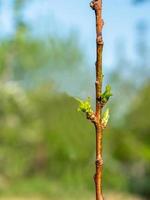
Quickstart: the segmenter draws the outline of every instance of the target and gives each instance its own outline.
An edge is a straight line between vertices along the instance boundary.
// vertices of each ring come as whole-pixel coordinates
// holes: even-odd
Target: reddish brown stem
[[[96,134],[96,173],[94,177],[96,192],[96,200],[104,200],[102,192],[102,172],[103,168],[102,151],[102,143],[103,131],[101,122],[102,120],[102,106],[100,100],[100,99],[102,92],[102,59],[103,45],[102,30],[103,26],[102,11],[102,0],[93,0],[90,5],[95,12],[96,20],[96,41],[97,51],[96,70],[96,81],[95,85],[96,89],[96,110],[95,114],[96,120],[95,124]]]

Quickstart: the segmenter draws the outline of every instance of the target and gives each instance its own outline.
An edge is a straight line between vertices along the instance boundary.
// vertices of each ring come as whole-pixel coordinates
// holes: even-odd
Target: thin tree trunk
[[[111,90],[111,86],[107,85],[105,90],[102,94],[102,85],[103,79],[102,66],[102,62],[103,44],[102,31],[104,23],[102,17],[102,0],[93,0],[90,4],[91,8],[95,11],[96,21],[96,64],[95,62],[96,70],[96,80],[95,84],[96,96],[96,104],[95,113],[92,109],[89,98],[85,101],[78,100],[80,104],[79,105],[78,111],[81,111],[85,113],[88,120],[89,120],[94,124],[96,132],[96,163],[95,161],[96,167],[96,172],[94,177],[96,193],[96,200],[104,200],[102,190],[102,174],[103,168],[102,149],[103,129],[105,129],[107,125],[109,118],[109,110],[108,108],[102,117],[102,110],[104,106],[105,106],[109,99],[112,95]]]
[[[90,5],[95,12],[96,18],[96,43],[97,49],[96,68],[96,81],[95,85],[96,89],[96,114],[95,112],[96,118],[95,128],[96,130],[96,173],[94,177],[96,193],[96,200],[104,200],[102,192],[102,172],[103,168],[102,149],[102,139],[103,135],[102,120],[102,107],[100,99],[101,98],[102,90],[102,81],[103,77],[102,70],[102,59],[103,45],[102,30],[103,26],[102,11],[102,0],[93,0]]]

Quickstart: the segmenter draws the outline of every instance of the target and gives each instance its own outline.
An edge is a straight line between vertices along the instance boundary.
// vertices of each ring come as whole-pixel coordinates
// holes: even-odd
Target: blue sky
[[[146,21],[149,26],[150,22],[150,13],[149,15],[150,7],[149,2],[139,6],[133,6],[130,0],[103,0],[103,17],[105,22],[104,31],[103,33],[105,42],[104,55],[104,64],[110,66],[114,61],[115,53],[115,43],[119,40],[123,40],[125,44],[127,51],[127,56],[130,58],[134,58],[136,37],[135,39],[136,28],[138,21],[142,20]],[[72,1],[59,0],[53,1],[49,0],[45,0],[42,6],[46,16],[46,13],[50,13],[52,19],[58,21],[59,27],[56,27],[56,29],[61,35],[70,30],[76,30],[79,36],[82,46],[85,46],[91,62],[93,62],[95,55],[95,21],[94,12],[90,9],[89,4],[89,0],[85,0],[79,1],[80,0]],[[40,13],[41,7],[40,3],[38,6],[39,1],[35,1],[37,4],[37,6]],[[150,40],[150,32],[148,36]]]
[[[50,0],[34,0],[32,4],[26,7],[25,12],[26,19],[32,24],[36,27],[36,30],[40,30],[41,33],[48,29],[51,32],[57,32],[63,36],[67,34],[72,30],[76,31],[79,37],[79,40],[82,46],[85,47],[87,55],[89,56],[89,61],[92,63],[95,58],[95,23],[94,12],[90,9],[89,4],[89,0],[77,0],[73,1],[57,0],[54,1]],[[135,37],[137,21],[144,20],[150,25],[150,3],[141,4],[140,6],[133,6],[130,0],[103,0],[103,16],[105,23],[103,34],[105,43],[104,52],[104,64],[111,67],[115,60],[115,47],[116,41],[122,40],[125,46],[127,51],[126,53],[128,58],[134,59],[136,38]],[[4,9],[2,11],[0,17],[1,29],[8,33],[12,31],[13,23],[11,16],[12,16],[11,3],[12,0],[3,0]],[[148,31],[148,39],[150,39],[150,31]]]

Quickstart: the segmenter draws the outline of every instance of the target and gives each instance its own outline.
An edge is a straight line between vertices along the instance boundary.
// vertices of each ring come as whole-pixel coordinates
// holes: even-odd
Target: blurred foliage
[[[94,127],[79,113],[76,110],[78,104],[75,99],[64,93],[59,92],[65,78],[75,77],[75,84],[80,83],[80,77],[84,79],[85,73],[81,74],[80,68],[85,62],[84,56],[75,36],[72,34],[65,38],[60,37],[57,35],[51,36],[47,39],[33,37],[27,24],[19,16],[19,19],[14,18],[17,25],[14,35],[8,38],[4,38],[0,42],[0,151],[0,194],[18,193],[25,193],[29,194],[38,193],[47,195],[51,194],[55,195],[64,191],[77,193],[81,190],[94,191],[94,186],[92,179],[95,168],[94,162],[95,158],[95,142]],[[118,54],[118,60],[115,70],[109,74],[109,78],[113,86],[113,92],[114,96],[110,104],[111,110],[111,122],[104,136],[104,159],[105,163],[104,174],[104,188],[138,193],[149,199],[150,195],[150,147],[149,149],[150,141],[149,135],[150,129],[150,95],[149,68],[143,70],[144,66],[130,65]],[[14,3],[15,12],[21,12],[23,5],[18,1],[14,1]],[[67,82],[70,86],[72,88],[70,82]]]

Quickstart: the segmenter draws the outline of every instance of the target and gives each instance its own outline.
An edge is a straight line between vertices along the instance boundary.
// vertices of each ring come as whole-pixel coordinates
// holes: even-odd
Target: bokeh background
[[[95,57],[95,19],[94,12],[90,9],[88,0],[79,1],[51,0],[0,0],[0,199],[28,199],[75,200],[94,199],[94,187],[93,176],[95,169],[95,136],[93,127],[82,114],[77,112],[78,103],[75,98],[84,99],[90,95],[94,107]],[[103,14],[105,22],[104,33],[104,39],[105,43],[103,60],[104,68],[104,85],[111,84],[113,92],[113,96],[109,105],[111,112],[111,118],[104,136],[104,173],[103,184],[105,196],[110,200],[132,199],[150,199],[150,68],[150,32],[149,28],[150,22],[150,0],[103,0]]]

